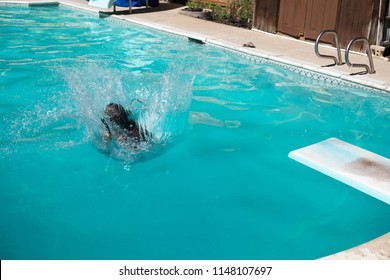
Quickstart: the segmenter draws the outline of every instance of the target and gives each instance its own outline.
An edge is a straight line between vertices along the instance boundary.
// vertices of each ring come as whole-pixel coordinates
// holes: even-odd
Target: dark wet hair
[[[128,113],[121,104],[111,103],[107,105],[105,109],[105,113],[109,118],[111,122],[113,122],[122,127],[124,127],[129,124]]]
[[[151,138],[152,136],[147,130],[139,126],[134,115],[130,110],[126,111],[122,105],[115,103],[109,103],[106,107],[104,112],[109,119],[109,123],[110,122],[115,125],[113,127],[115,131],[115,126],[123,130],[121,133],[124,135],[126,135],[134,140],[139,141],[140,139],[147,142],[147,138]],[[106,130],[107,135],[111,138],[111,133],[110,127],[104,119],[103,117],[101,120]]]

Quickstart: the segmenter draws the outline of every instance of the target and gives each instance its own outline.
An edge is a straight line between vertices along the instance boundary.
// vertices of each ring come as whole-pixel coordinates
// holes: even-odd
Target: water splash
[[[60,70],[68,85],[69,91],[63,95],[63,105],[77,117],[86,128],[85,139],[94,143],[99,150],[127,163],[156,156],[175,143],[185,135],[188,119],[188,111],[192,96],[192,84],[202,64],[192,58],[191,59],[181,58],[170,63],[164,73],[134,74],[122,71],[104,64],[88,63],[80,67],[64,68]],[[108,146],[102,139],[103,126],[101,120],[105,106],[112,102],[121,104],[127,109],[132,111],[136,117],[140,126],[153,135],[152,141],[141,143],[135,149],[133,143],[123,144],[114,143]]]
[[[8,111],[3,118],[3,131],[6,136],[4,141],[5,145],[0,145],[10,153],[17,151],[17,145],[27,144],[44,150],[52,149],[72,147],[81,143],[82,139],[78,135],[80,128],[80,122],[66,109],[61,106],[59,102],[61,95],[54,95],[43,102],[38,99],[36,104],[30,104]]]
[[[0,145],[0,149],[5,153],[17,152],[19,145],[34,145],[35,149],[60,149],[69,148],[87,143],[94,143],[98,149],[111,157],[123,160],[126,164],[156,156],[179,141],[184,137],[188,125],[189,115],[188,111],[192,96],[192,85],[196,75],[204,68],[201,60],[190,56],[179,56],[158,73],[153,72],[145,73],[123,71],[123,67],[111,62],[97,62],[77,63],[70,66],[64,65],[50,70],[37,81],[37,85],[25,96],[31,96],[22,107],[4,109],[2,128],[4,135],[9,135]],[[141,127],[146,128],[153,136],[153,141],[140,145],[137,149],[124,145],[113,145],[107,148],[101,140],[101,135],[104,130],[101,121],[105,106],[111,102],[120,103],[135,114]]]

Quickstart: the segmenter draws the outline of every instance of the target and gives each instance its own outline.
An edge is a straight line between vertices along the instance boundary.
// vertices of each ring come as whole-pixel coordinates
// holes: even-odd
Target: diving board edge
[[[337,180],[384,202],[390,205],[390,160],[377,154],[371,152],[343,141],[336,138],[329,138],[327,140],[295,150],[290,152],[288,156],[292,159],[313,169]]]

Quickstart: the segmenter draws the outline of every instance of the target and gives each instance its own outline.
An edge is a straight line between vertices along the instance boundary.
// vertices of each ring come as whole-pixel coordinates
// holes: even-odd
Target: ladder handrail
[[[370,44],[367,38],[363,37],[354,37],[349,43],[346,49],[345,56],[345,60],[348,66],[353,67],[362,67],[366,69],[366,73],[373,74],[376,72],[374,68],[374,65],[371,51],[370,46]],[[354,43],[358,41],[364,41],[368,46],[366,50],[366,53],[368,57],[369,61],[369,66],[365,64],[354,64],[349,61],[349,53],[350,49],[353,44]],[[353,73],[356,74],[361,74],[359,73]]]
[[[315,52],[318,57],[329,58],[334,60],[334,64],[328,65],[326,66],[343,65],[339,41],[337,32],[334,30],[324,30],[320,32],[316,40],[315,45]],[[326,55],[320,54],[318,49],[320,40],[321,38],[325,33],[330,33],[334,35],[334,37],[336,45],[338,58],[334,57],[336,56]]]

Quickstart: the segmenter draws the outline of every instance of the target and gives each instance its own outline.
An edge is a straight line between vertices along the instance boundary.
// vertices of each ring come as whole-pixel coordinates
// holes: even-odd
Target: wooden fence
[[[380,44],[387,23],[385,14],[387,6],[389,8],[389,0],[287,0],[255,0],[254,19],[253,28],[273,33],[279,32],[290,35],[294,37],[301,37],[314,40],[321,30],[332,29],[338,31],[340,43],[342,48],[346,47],[348,43],[353,37],[360,36],[366,37],[371,44]],[[358,43],[353,46],[353,50],[362,50],[364,45]],[[330,42],[333,40],[330,36]]]

